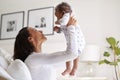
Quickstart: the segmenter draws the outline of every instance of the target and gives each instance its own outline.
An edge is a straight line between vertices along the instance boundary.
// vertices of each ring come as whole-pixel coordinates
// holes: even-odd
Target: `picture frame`
[[[42,31],[44,35],[53,35],[54,34],[53,30],[54,24],[54,8],[52,5],[51,7],[47,7],[34,9],[28,10],[28,19],[27,24],[29,27],[33,27],[37,29],[37,30],[41,30]]]
[[[15,12],[11,13],[1,14],[1,22],[0,33],[0,37],[1,41],[3,39],[11,39],[15,38],[19,31],[24,25],[24,11],[18,11],[20,12]]]

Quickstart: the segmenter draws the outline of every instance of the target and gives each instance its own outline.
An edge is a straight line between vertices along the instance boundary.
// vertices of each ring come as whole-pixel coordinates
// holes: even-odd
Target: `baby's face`
[[[57,10],[55,10],[55,15],[57,18],[58,19],[62,18],[62,17],[64,13]]]

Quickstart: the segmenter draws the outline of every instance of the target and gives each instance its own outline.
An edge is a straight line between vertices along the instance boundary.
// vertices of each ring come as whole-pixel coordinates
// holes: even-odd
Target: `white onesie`
[[[75,35],[77,40],[78,52],[78,54],[82,53],[83,48],[84,50],[85,44],[85,39],[80,27],[80,25],[76,24],[75,29],[76,35]],[[67,30],[66,28],[68,27],[66,27],[70,18],[70,13],[65,13],[62,18],[58,21],[60,23],[60,27],[64,34],[66,39],[67,45],[67,46],[71,46],[70,45],[68,42],[69,40]]]

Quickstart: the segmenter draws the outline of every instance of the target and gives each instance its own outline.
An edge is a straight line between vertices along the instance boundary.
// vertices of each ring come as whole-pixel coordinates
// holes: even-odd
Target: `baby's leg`
[[[71,70],[71,62],[69,61],[67,62],[66,63],[66,68],[64,72],[61,74],[64,76],[67,74],[69,74]]]
[[[70,73],[71,76],[74,76],[78,68],[79,57],[77,57],[73,62],[73,67],[71,72]]]

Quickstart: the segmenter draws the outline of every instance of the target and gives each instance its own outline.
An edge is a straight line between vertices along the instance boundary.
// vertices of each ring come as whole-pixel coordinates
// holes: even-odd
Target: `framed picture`
[[[23,27],[24,23],[24,11],[19,11],[21,12],[16,12],[4,14],[1,15],[1,21],[0,34],[0,39],[8,39],[15,38],[20,29]]]
[[[44,7],[46,8],[42,8],[36,9],[28,10],[28,25],[29,27],[33,27],[37,29],[38,30],[42,30],[43,32],[43,34],[48,35],[52,35],[53,33],[54,19],[54,7]]]

